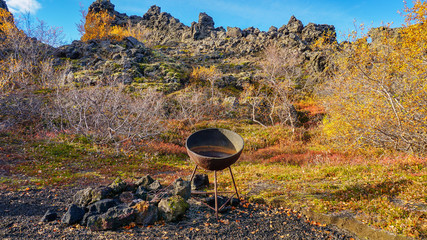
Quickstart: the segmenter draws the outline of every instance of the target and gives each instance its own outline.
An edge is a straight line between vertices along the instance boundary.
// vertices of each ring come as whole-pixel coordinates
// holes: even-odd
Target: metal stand
[[[200,194],[198,195],[206,194],[206,195],[214,193],[215,199],[215,208],[213,208],[210,206],[206,204],[205,205],[209,207],[211,209],[215,211],[215,214],[218,221],[218,211],[219,211],[225,207],[225,206],[235,195],[240,199],[237,188],[235,182],[234,177],[232,173],[231,167],[228,167],[232,180],[235,192],[226,191],[224,192],[218,192],[217,187],[217,171],[214,171],[214,192],[193,192],[192,190],[192,194]],[[234,193],[228,199],[222,206],[218,208],[218,201],[217,196],[218,198],[218,193]],[[192,173],[190,180],[190,185],[193,178],[198,167],[197,165],[196,165]]]

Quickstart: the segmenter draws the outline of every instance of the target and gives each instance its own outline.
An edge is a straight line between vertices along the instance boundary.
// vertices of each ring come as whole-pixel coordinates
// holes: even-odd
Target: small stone
[[[239,206],[240,202],[240,199],[236,198],[232,198],[229,203],[229,205],[235,207]]]
[[[93,212],[97,214],[101,214],[107,212],[109,208],[113,207],[117,205],[117,203],[115,200],[111,199],[105,199],[98,201],[88,206],[88,212]]]
[[[57,213],[50,210],[47,210],[43,217],[41,218],[40,222],[50,222],[56,220],[58,217]]]
[[[140,186],[141,186],[145,188],[149,187],[147,186],[154,182],[154,179],[149,175],[147,175],[139,179],[135,182],[135,185],[139,187]]]
[[[134,194],[132,192],[128,191],[121,193],[119,197],[120,201],[124,203],[131,203],[135,198]]]
[[[93,203],[113,196],[113,193],[111,188],[109,187],[100,187],[93,189],[91,193],[91,202],[89,203]]]
[[[136,197],[141,199],[145,201],[148,200],[148,190],[142,186],[139,186],[135,193],[135,195]]]
[[[121,178],[117,178],[114,182],[109,185],[109,186],[114,194],[119,194],[126,190],[127,186],[127,183],[122,180]]]
[[[77,192],[73,197],[73,203],[79,206],[87,206],[92,200],[92,193],[93,189],[89,187],[89,188],[84,189]]]
[[[179,178],[174,182],[173,187],[174,185],[174,195],[178,195],[182,197],[187,200],[191,197],[191,187],[189,182],[187,181],[185,181],[180,178]]]
[[[162,189],[162,186],[158,180],[157,180],[153,182],[147,186],[147,189],[151,191],[156,191]]]
[[[218,209],[219,209],[225,204],[228,199],[227,197],[219,196],[218,197]],[[214,196],[206,199],[206,203],[213,208],[215,208],[215,198]],[[230,210],[230,208],[229,206],[225,206],[218,212],[225,212],[229,210]],[[229,202],[227,205],[228,205],[231,203]]]
[[[67,212],[64,214],[61,220],[62,223],[70,225],[75,224],[81,221],[83,218],[85,214],[85,212],[84,208],[82,208],[74,204],[71,204],[68,208]]]
[[[191,184],[191,188],[194,190],[200,190],[209,187],[209,179],[207,174],[196,174],[193,178]]]

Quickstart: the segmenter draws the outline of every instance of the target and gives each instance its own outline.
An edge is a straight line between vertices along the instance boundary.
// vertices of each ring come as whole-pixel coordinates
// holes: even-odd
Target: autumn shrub
[[[189,121],[191,125],[193,125],[198,122],[205,118],[209,111],[210,102],[209,104],[209,98],[206,92],[201,89],[197,88],[188,87],[188,88],[182,90],[174,94],[172,99],[176,105],[172,112],[174,112],[172,118],[179,120]]]
[[[336,146],[344,148],[357,148],[365,146],[371,146],[420,153],[427,153],[427,70],[426,66],[427,28],[427,1],[416,1],[412,8],[405,7],[406,24],[403,28],[391,29],[386,27],[371,40],[368,35],[353,40],[350,44],[342,45],[342,50],[338,52],[335,63],[337,70],[334,77],[328,84],[324,101],[328,114],[324,122],[324,132],[327,137],[335,142]]]
[[[31,125],[41,125],[44,112],[44,106],[46,89],[56,85],[63,73],[61,69],[54,66],[54,61],[49,53],[53,48],[46,44],[27,36],[26,32],[30,32],[42,35],[47,39],[58,39],[56,33],[44,23],[40,22],[36,25],[32,25],[30,19],[26,19],[26,31],[21,30],[18,26],[23,24],[14,19],[11,13],[4,9],[0,9],[0,114],[0,118],[4,126],[10,127],[19,124],[24,124],[27,128]]]
[[[127,93],[123,84],[109,79],[106,85],[86,86],[87,85],[70,87],[70,89],[62,88],[57,89],[55,98],[52,105],[50,115],[52,127],[63,130],[65,129],[74,134],[80,134],[93,137],[95,141],[103,143],[112,142],[118,143],[125,140],[132,139],[141,139],[157,135],[162,132],[163,128],[164,110],[163,109],[164,98],[162,94],[152,89],[137,91],[132,93]]]
[[[81,10],[81,14],[83,19],[77,26],[79,31],[82,36],[81,39],[83,41],[96,40],[105,40],[107,39],[120,41],[127,37],[133,37],[139,41],[147,44],[152,46],[152,41],[150,38],[152,31],[139,23],[133,24],[129,21],[123,26],[113,25],[113,21],[115,20],[115,16],[112,15],[106,11],[95,12],[91,12],[87,13],[83,10]]]
[[[245,85],[244,90],[241,95],[242,103],[246,104],[250,108],[249,112],[252,120],[264,126],[278,124],[285,125],[289,125],[294,129],[297,125],[297,118],[295,109],[293,104],[296,100],[295,93],[296,80],[301,76],[300,66],[301,60],[297,51],[292,49],[284,48],[274,45],[269,45],[264,51],[260,63],[261,70],[260,78],[256,79],[254,83]]]
[[[222,78],[222,71],[215,66],[213,65],[209,67],[209,68],[201,66],[194,68],[193,69],[190,75],[190,77],[193,82],[204,81],[208,82],[210,83],[211,91],[211,98],[215,98],[215,83]]]
[[[104,40],[108,39],[113,40],[117,40],[119,41],[126,37],[130,35],[129,31],[125,28],[120,26],[115,26],[112,24],[116,16],[111,15],[108,11],[104,11],[96,12],[91,11],[87,14],[82,11],[82,16],[85,20],[80,24],[84,27],[78,25],[79,30],[82,35],[81,39],[82,41],[97,40]]]

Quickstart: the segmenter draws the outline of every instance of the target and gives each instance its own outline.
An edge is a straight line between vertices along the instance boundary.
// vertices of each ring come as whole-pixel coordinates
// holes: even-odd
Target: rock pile
[[[191,189],[204,189],[210,184],[207,175],[198,174],[191,183],[180,178],[176,180],[169,187],[163,187],[159,182],[148,175],[141,178],[132,183],[128,183],[118,178],[108,186],[103,186],[95,188],[90,187],[79,191],[74,195],[72,203],[68,206],[67,211],[61,218],[61,222],[68,225],[79,224],[87,227],[93,231],[112,230],[134,223],[138,225],[151,225],[160,220],[171,222],[179,221],[183,217],[190,206],[187,201],[191,196]],[[57,213],[48,211],[39,222],[48,222],[57,219]],[[214,198],[212,197],[203,200],[209,205],[214,206]],[[239,199],[233,199],[229,204],[238,205]],[[224,203],[228,200],[223,197],[219,197],[219,203]]]

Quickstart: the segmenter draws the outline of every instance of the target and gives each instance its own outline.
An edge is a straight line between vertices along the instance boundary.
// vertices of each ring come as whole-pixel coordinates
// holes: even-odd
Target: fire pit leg
[[[193,171],[189,182],[190,182],[191,185],[191,183],[193,178],[194,178],[196,170],[197,170],[198,165],[196,163],[196,165]]]
[[[218,207],[217,192],[217,176],[216,172],[218,171],[214,171],[214,181],[215,197],[215,214],[218,221]]]
[[[230,172],[231,177],[233,182],[234,188],[238,199],[240,199],[237,188],[235,182],[232,172],[231,167],[228,167]]]

